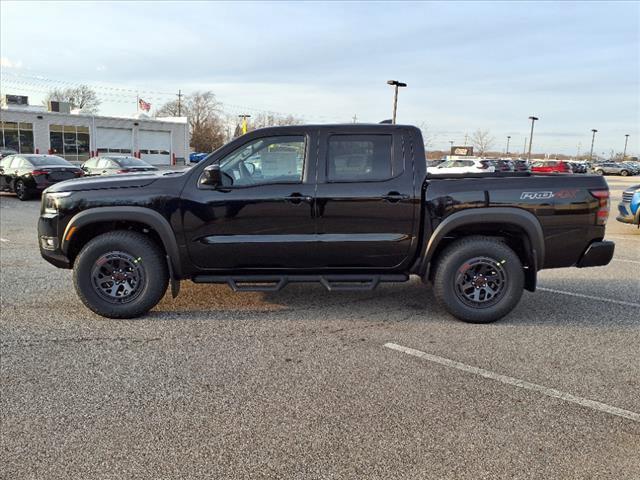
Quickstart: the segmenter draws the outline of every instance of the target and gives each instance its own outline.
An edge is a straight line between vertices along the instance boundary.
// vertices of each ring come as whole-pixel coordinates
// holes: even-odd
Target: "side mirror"
[[[216,188],[222,185],[222,175],[219,164],[214,164],[205,168],[200,181],[201,185],[207,185]]]

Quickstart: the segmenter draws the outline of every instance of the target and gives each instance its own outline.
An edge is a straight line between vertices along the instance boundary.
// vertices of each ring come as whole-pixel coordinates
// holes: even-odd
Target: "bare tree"
[[[69,102],[71,109],[80,109],[89,113],[97,113],[100,103],[101,103],[97,96],[96,92],[86,85],[81,85],[75,88],[55,89],[49,91],[43,103],[46,107],[49,101],[54,101]]]
[[[421,130],[424,144],[424,149],[429,150],[433,145],[436,139],[436,135],[432,132],[426,122],[422,122],[417,125],[420,130]]]
[[[284,115],[268,112],[264,112],[255,116],[252,120],[250,126],[250,130],[272,126],[276,126],[299,125],[303,123],[303,120],[292,115]]]
[[[221,110],[220,105],[212,91],[204,91],[186,95],[179,108],[177,99],[169,102],[156,111],[155,116],[159,117],[180,115],[188,117],[191,134],[191,147],[197,152],[207,152],[215,150],[224,144],[226,140],[226,123],[221,117]]]
[[[489,130],[484,130],[478,129],[472,134],[471,139],[475,152],[478,156],[482,156],[489,151],[496,139],[491,135]]]

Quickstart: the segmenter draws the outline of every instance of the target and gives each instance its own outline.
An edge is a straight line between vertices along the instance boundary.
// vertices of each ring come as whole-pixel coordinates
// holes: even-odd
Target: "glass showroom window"
[[[2,143],[2,147],[14,150],[20,153],[34,153],[33,123],[15,122],[1,122]]]
[[[89,128],[84,126],[50,125],[50,148],[52,153],[61,156],[67,160],[76,161],[86,161],[90,156],[90,139]]]

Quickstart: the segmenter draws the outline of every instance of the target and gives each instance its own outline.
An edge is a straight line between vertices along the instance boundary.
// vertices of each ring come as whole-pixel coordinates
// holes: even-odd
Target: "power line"
[[[85,85],[93,89],[101,97],[107,97],[109,102],[120,103],[136,102],[134,97],[142,93],[148,99],[158,102],[166,102],[175,97],[176,93],[163,92],[151,90],[142,90],[129,88],[110,86],[80,82],[74,82],[48,78],[48,77],[3,71],[3,77],[8,73],[9,75],[23,80],[2,79],[3,84],[8,80],[20,88],[27,89],[24,85],[39,88],[49,88],[46,91],[31,89],[31,91],[38,91],[41,93],[49,93],[49,89],[59,88],[56,84],[74,87]],[[291,115],[298,118],[304,119],[313,118],[323,122],[333,121],[335,117],[329,117],[324,115],[288,113],[244,105],[231,104],[223,101],[218,101],[224,106],[225,110],[230,109],[235,113],[250,111],[254,113],[260,113],[268,115],[285,116]],[[135,100],[122,100],[122,98],[129,98],[128,93]],[[185,95],[179,91],[180,97]],[[181,104],[181,97],[179,101]]]

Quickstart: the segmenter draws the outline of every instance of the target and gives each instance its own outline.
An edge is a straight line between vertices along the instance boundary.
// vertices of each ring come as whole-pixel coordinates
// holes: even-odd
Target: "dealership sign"
[[[458,156],[473,156],[473,147],[469,146],[452,146],[451,149],[451,155]]]

